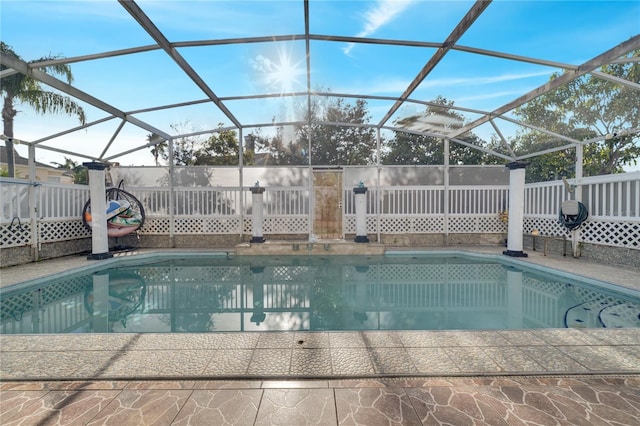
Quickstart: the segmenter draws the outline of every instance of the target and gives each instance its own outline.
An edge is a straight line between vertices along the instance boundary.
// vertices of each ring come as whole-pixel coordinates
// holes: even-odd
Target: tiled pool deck
[[[553,329],[513,331],[404,331],[183,334],[175,335],[151,334],[0,336],[0,424],[280,424],[291,425],[314,424],[506,424],[601,424],[632,425],[640,423],[640,329]],[[640,270],[600,265],[580,259],[548,256],[532,251],[526,261],[640,290]],[[85,265],[86,258],[81,256],[1,269],[1,286]],[[473,252],[500,253],[497,247],[472,247]]]

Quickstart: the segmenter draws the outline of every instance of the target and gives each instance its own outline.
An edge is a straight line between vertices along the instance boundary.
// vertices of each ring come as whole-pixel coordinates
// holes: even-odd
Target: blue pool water
[[[108,269],[72,273],[65,277],[4,289],[0,294],[1,332],[5,334],[137,332],[187,332],[311,330],[412,330],[517,329],[583,327],[640,327],[640,295],[636,292],[604,288],[565,274],[560,275],[514,266],[514,262],[491,256],[471,257],[449,255],[325,256],[280,257],[215,255],[203,256],[157,256],[109,263]]]

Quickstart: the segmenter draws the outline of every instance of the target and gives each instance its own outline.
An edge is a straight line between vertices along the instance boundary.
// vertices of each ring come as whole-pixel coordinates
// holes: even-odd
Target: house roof
[[[23,165],[28,166],[28,159],[21,156],[16,152],[14,152],[14,164],[19,165]],[[8,164],[7,154],[7,150],[5,146],[0,146],[0,164]],[[36,161],[36,166],[41,167],[57,170],[59,169],[50,165],[39,162]]]

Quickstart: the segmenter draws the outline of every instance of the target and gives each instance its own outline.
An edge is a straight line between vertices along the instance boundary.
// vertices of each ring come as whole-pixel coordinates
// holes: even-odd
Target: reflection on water
[[[84,304],[87,313],[93,317],[103,317],[109,324],[120,323],[122,327],[126,328],[126,322],[128,317],[137,312],[142,313],[146,292],[146,283],[138,274],[131,272],[114,270],[103,274],[93,274],[92,282],[85,287]],[[106,290],[106,294],[99,294]]]
[[[179,332],[306,330],[412,330],[511,329],[578,327],[640,327],[640,300],[623,295],[604,292],[568,279],[507,267],[496,261],[456,257],[410,256],[348,257],[333,256],[321,257],[213,257],[174,259],[134,267],[128,266],[87,275],[76,275],[24,290],[1,292],[1,333]]]

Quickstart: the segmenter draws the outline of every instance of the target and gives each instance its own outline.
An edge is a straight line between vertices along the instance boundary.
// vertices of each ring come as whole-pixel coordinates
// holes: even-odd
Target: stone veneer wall
[[[250,240],[251,235],[176,235],[172,243],[170,236],[162,235],[132,235],[109,240],[109,247],[159,248],[228,249]],[[491,245],[504,246],[506,236],[501,234],[422,234],[382,234],[380,243],[390,247],[421,247],[446,246],[453,247],[461,245]],[[36,253],[28,246],[5,248],[0,250],[0,266],[5,267],[29,263],[36,261],[85,253],[90,254],[92,245],[90,237],[68,241],[42,244],[36,259]],[[603,263],[637,267],[640,263],[640,250],[600,245],[581,243],[581,257]],[[265,235],[266,240],[278,241],[282,240],[307,241],[308,235],[276,234],[278,235]],[[563,254],[562,240],[549,239],[547,243],[547,251],[549,255],[559,256]],[[533,237],[524,235],[523,245],[524,251],[533,250]],[[543,252],[543,241],[539,237],[536,241],[536,251]],[[567,239],[566,244],[567,257],[572,255],[571,242]],[[377,243],[377,235],[370,233],[369,238],[372,243]],[[346,234],[345,241],[353,241],[355,234]]]
[[[598,263],[637,267],[640,265],[640,250],[627,248],[585,243],[580,243],[580,257],[586,259],[592,260]],[[547,243],[547,255],[562,256],[564,252],[562,239],[549,239]],[[527,252],[527,249],[533,250],[533,237],[529,236],[524,236],[523,241],[523,247]],[[566,239],[566,256],[572,256],[572,252],[571,239]],[[536,251],[543,252],[543,241],[539,236],[536,241]]]

